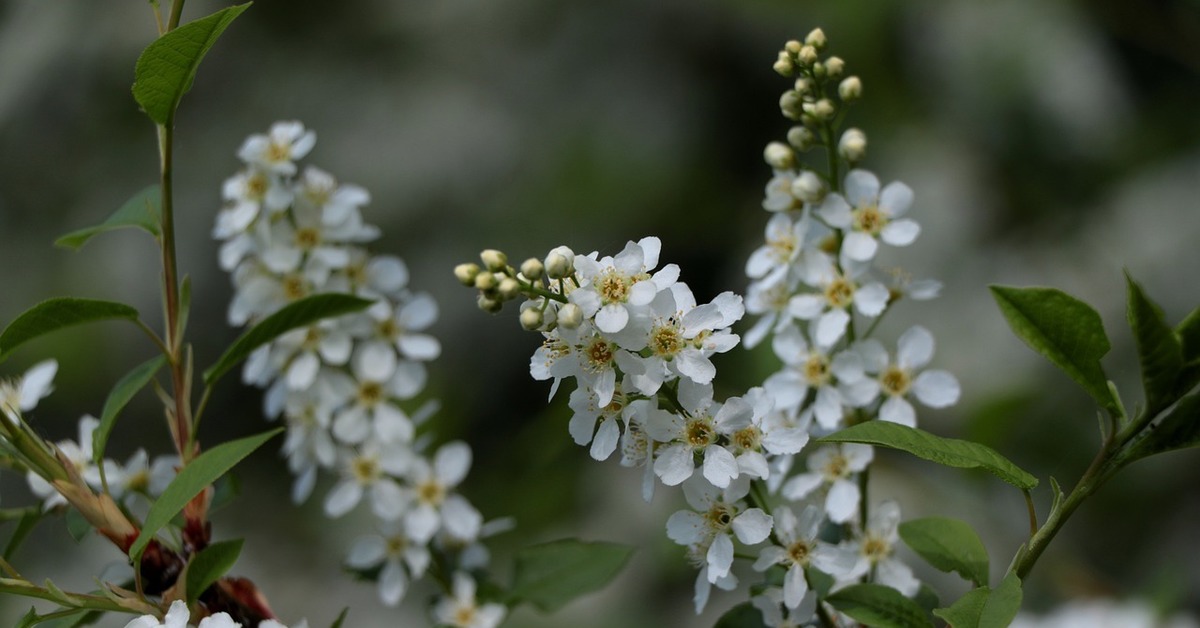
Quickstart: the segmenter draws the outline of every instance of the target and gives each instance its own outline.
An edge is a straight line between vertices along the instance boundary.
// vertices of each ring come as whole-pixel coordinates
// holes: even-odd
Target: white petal
[[[457,486],[466,476],[471,466],[472,454],[470,447],[466,443],[459,441],[455,441],[442,446],[435,455],[434,462],[434,474],[443,485],[449,487]]]
[[[26,412],[35,408],[38,402],[52,391],[52,383],[58,367],[56,360],[47,360],[37,364],[25,372],[21,379],[20,410]]]
[[[396,346],[407,358],[415,360],[433,360],[439,357],[441,348],[440,343],[435,337],[424,334],[406,334],[397,339]]]
[[[957,379],[951,374],[945,371],[937,370],[924,371],[916,377],[912,386],[912,390],[915,396],[925,405],[932,408],[940,408],[950,406],[957,402],[960,395],[960,388]]]
[[[315,353],[307,351],[297,356],[288,367],[287,376],[287,386],[292,390],[304,390],[311,386],[320,367],[320,361]]]
[[[353,545],[346,559],[346,564],[352,568],[364,569],[372,567],[383,561],[387,551],[386,542],[382,537],[375,535],[359,538]]]
[[[862,262],[869,261],[874,258],[878,248],[878,243],[872,235],[857,230],[846,235],[842,243],[841,253],[849,259]]]
[[[917,238],[920,232],[920,225],[911,219],[902,219],[890,223],[883,228],[880,233],[880,238],[889,245],[896,246],[908,246]]]
[[[754,545],[763,541],[770,535],[773,525],[773,518],[758,508],[751,508],[738,515],[732,523],[732,528],[739,541],[747,545]]]
[[[596,433],[590,452],[591,457],[596,460],[602,461],[607,459],[611,455],[615,449],[620,437],[620,429],[617,421],[612,418],[607,418],[601,424]]]
[[[327,496],[324,506],[326,514],[332,518],[339,517],[353,508],[361,499],[363,490],[361,485],[352,480],[342,480]]]
[[[623,304],[616,303],[606,305],[599,309],[595,316],[596,327],[606,333],[615,333],[620,331],[625,328],[629,319],[629,315],[628,311]]]
[[[483,517],[475,507],[471,505],[469,501],[461,495],[453,494],[446,498],[441,509],[443,527],[453,538],[469,541],[473,541],[479,537],[483,523]]]
[[[808,586],[803,569],[798,565],[792,565],[788,570],[785,576],[784,589],[784,604],[790,609],[794,609],[799,606],[805,595],[808,591]]]
[[[735,457],[726,448],[715,445],[710,445],[705,450],[703,465],[703,474],[706,479],[715,486],[721,488],[727,487],[732,480],[738,476],[739,469]]]
[[[666,526],[667,537],[681,545],[690,545],[703,539],[706,530],[703,519],[700,515],[692,511],[680,510],[672,514],[668,519]]]
[[[388,380],[395,372],[397,360],[396,352],[390,344],[379,342],[371,342],[361,346],[355,355],[352,366],[355,377],[362,381],[381,382]]]
[[[691,449],[680,445],[671,445],[660,452],[654,463],[655,474],[659,476],[663,483],[668,486],[675,486],[692,476],[694,469]]]
[[[857,208],[876,204],[880,193],[880,184],[878,179],[872,172],[856,169],[849,172],[844,180],[846,197],[849,203]]]
[[[934,353],[934,337],[928,330],[920,326],[914,326],[903,333],[898,340],[897,362],[902,369],[917,369],[929,363]]]
[[[874,317],[882,313],[887,306],[890,296],[889,290],[882,283],[874,282],[860,287],[854,294],[854,303],[857,311],[865,316]]]
[[[818,216],[827,224],[831,227],[839,229],[844,229],[850,226],[852,221],[852,208],[842,196],[835,193],[830,193],[825,199],[816,211]]]
[[[377,289],[386,293],[391,293],[401,289],[407,284],[409,277],[408,269],[402,260],[393,256],[381,256],[372,259],[367,266],[367,278],[369,283]]]
[[[910,568],[906,565],[894,559],[886,559],[876,564],[876,577],[878,583],[894,588],[904,595],[910,597],[916,594],[920,587],[920,582],[914,577]]]
[[[817,321],[813,335],[815,342],[822,346],[831,346],[843,336],[850,320],[850,315],[843,309],[833,309],[822,315]]]
[[[708,577],[710,582],[715,582],[728,574],[732,565],[734,554],[733,542],[727,534],[718,534],[713,540],[706,555],[706,559],[709,570]]]
[[[845,479],[839,479],[832,484],[826,499],[825,507],[831,521],[835,523],[844,523],[850,520],[857,512],[860,499],[860,491],[855,483]]]
[[[630,305],[640,306],[650,304],[654,299],[659,290],[657,286],[653,281],[647,280],[643,280],[635,283],[631,286],[627,300]]]
[[[386,478],[375,481],[371,486],[371,504],[373,513],[380,518],[389,521],[397,519],[403,514],[406,502],[403,490],[396,482]]]
[[[404,596],[409,581],[406,574],[398,562],[388,561],[380,572],[378,589],[381,600],[386,606],[396,606]]]
[[[895,396],[888,399],[881,405],[879,417],[881,420],[899,424],[911,427],[915,427],[916,423],[915,411],[911,404],[901,397]]]
[[[913,202],[914,194],[911,188],[905,184],[899,181],[890,183],[884,187],[879,196],[878,208],[892,217],[898,217],[907,212]]]
[[[404,329],[415,330],[422,330],[436,322],[438,311],[437,303],[430,294],[420,293],[413,300],[403,306],[398,315],[398,321]]]
[[[802,499],[808,495],[822,483],[822,479],[820,475],[815,473],[798,474],[786,482],[781,488],[780,494],[786,499],[790,501],[797,501]]]
[[[810,320],[816,318],[826,309],[827,301],[823,296],[814,294],[802,294],[792,297],[789,301],[788,306],[788,310],[791,315],[802,320]]]

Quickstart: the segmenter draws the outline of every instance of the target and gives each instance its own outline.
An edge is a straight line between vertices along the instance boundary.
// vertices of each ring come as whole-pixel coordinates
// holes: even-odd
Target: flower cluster
[[[236,292],[227,314],[231,325],[253,324],[293,302],[322,293],[348,293],[375,302],[363,312],[328,319],[290,331],[255,351],[246,362],[242,379],[265,389],[264,412],[269,419],[283,418],[288,431],[283,451],[296,478],[292,497],[299,503],[310,496],[320,469],[334,473],[338,480],[323,502],[326,515],[336,519],[366,500],[379,523],[380,536],[364,537],[349,551],[348,567],[365,573],[378,568],[379,595],[385,604],[398,604],[412,581],[422,577],[431,563],[431,551],[446,553],[449,565],[468,570],[487,563],[487,554],[477,542],[484,530],[481,514],[455,490],[471,468],[471,449],[457,441],[426,454],[426,438],[417,438],[417,427],[434,412],[435,403],[406,408],[426,386],[426,363],[440,355],[439,341],[425,332],[439,315],[431,296],[410,290],[405,262],[394,256],[368,254],[363,245],[379,236],[379,229],[364,222],[362,208],[371,200],[367,191],[309,165],[301,171],[295,163],[315,146],[315,134],[297,122],[279,122],[265,135],[251,135],[237,152],[246,167],[223,184],[224,207],[217,216],[213,236],[221,240],[220,265],[232,274]]]
[[[126,624],[125,628],[189,628],[190,613],[186,604],[178,600],[172,603],[161,623],[154,615],[145,615],[138,617]],[[221,612],[202,618],[198,624],[198,628],[241,628],[242,624],[234,621],[227,613]],[[259,623],[257,628],[289,628],[276,620],[269,619]],[[307,628],[307,622],[302,620],[291,628]]]
[[[771,142],[764,155],[773,172],[762,206],[771,213],[763,243],[745,264],[751,283],[745,300],[729,291],[699,305],[674,264],[659,267],[661,242],[653,236],[629,243],[616,256],[579,255],[563,245],[514,269],[502,251],[484,250],[480,263],[459,264],[454,273],[461,283],[479,290],[478,306],[491,313],[520,298],[522,327],[541,332],[545,340],[530,362],[532,377],[551,381],[551,397],[564,379],[575,379],[568,432],[599,461],[620,449],[622,465],[645,467],[645,498],[649,499],[656,479],[669,486],[681,485],[690,508],[674,513],[667,522],[667,536],[683,546],[699,571],[695,600],[698,613],[706,604],[711,586],[734,589],[735,541],[747,547],[760,546],[754,569],[780,575],[754,602],[771,625],[800,625],[819,611],[807,578],[814,568],[832,577],[834,589],[869,580],[914,596],[920,584],[894,555],[901,512],[894,502],[881,503],[868,516],[860,479],[874,456],[870,445],[834,444],[805,449],[810,440],[863,421],[880,420],[916,426],[914,400],[934,409],[955,404],[960,393],[956,379],[947,372],[927,369],[935,351],[932,333],[918,325],[900,335],[894,355],[873,334],[877,322],[900,298],[931,299],[941,288],[935,281],[891,281],[872,265],[882,245],[900,248],[914,243],[921,226],[907,216],[914,193],[903,183],[882,184],[873,173],[856,168],[839,177],[840,166],[854,167],[865,155],[865,135],[856,128],[837,134],[845,106],[861,95],[862,85],[836,57],[821,58],[826,37],[817,29],[803,42],[788,42],[774,68],[796,81],[780,100],[784,116],[799,123],[787,133],[788,143]],[[713,355],[731,350],[740,340],[729,328],[747,312],[759,318],[745,334],[745,347],[769,343],[783,366],[760,386],[723,401],[715,401]],[[816,146],[826,149],[831,172],[821,173],[802,164],[802,154]],[[807,471],[793,471],[802,453]]]

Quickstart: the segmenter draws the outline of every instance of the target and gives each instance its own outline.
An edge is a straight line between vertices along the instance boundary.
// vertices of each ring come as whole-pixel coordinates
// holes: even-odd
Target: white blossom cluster
[[[578,255],[565,246],[513,268],[501,251],[483,251],[480,264],[460,264],[454,272],[462,284],[479,289],[480,309],[493,312],[522,295],[520,324],[546,338],[531,360],[531,376],[551,382],[551,397],[564,379],[574,378],[569,433],[599,461],[621,449],[621,464],[645,468],[644,495],[649,500],[655,481],[682,488],[690,508],[674,513],[667,522],[667,536],[684,547],[698,571],[695,599],[697,613],[704,608],[712,586],[728,590],[738,585],[732,569],[738,543],[758,556],[752,568],[762,572],[782,567],[782,587],[769,587],[753,601],[771,626],[801,625],[818,612],[806,571],[814,568],[832,577],[835,589],[865,580],[893,587],[910,597],[920,588],[910,569],[894,557],[901,511],[895,501],[878,504],[864,520],[859,478],[873,459],[872,447],[855,443],[806,448],[810,440],[862,421],[881,420],[916,426],[914,400],[928,407],[943,408],[958,400],[958,381],[946,371],[927,369],[935,352],[933,334],[918,325],[901,334],[894,353],[872,335],[874,324],[899,298],[932,299],[941,287],[931,280],[888,284],[873,262],[881,246],[904,247],[915,242],[920,225],[906,216],[914,195],[904,183],[883,184],[869,171],[851,168],[844,178],[804,168],[798,153],[823,144],[837,163],[852,166],[865,154],[865,134],[852,128],[832,147],[840,107],[821,94],[834,83],[844,104],[860,96],[862,85],[855,76],[839,80],[845,65],[835,57],[819,61],[825,37],[818,29],[804,44],[790,41],[775,69],[800,77],[780,102],[785,115],[801,123],[788,132],[789,143],[771,142],[764,155],[773,172],[763,205],[771,214],[763,243],[745,264],[751,283],[745,302],[730,291],[700,305],[672,263],[659,268],[661,241],[653,236],[629,243],[616,256]],[[783,368],[743,395],[715,401],[713,355],[731,350],[740,340],[729,328],[747,312],[759,318],[744,336],[747,348],[769,341]],[[826,542],[828,529],[837,529],[837,542]]]
[[[161,622],[152,615],[145,615],[138,617],[126,624],[125,628],[186,628],[195,625],[199,628],[242,628],[242,624],[233,620],[227,613],[222,612],[205,617],[196,624],[190,623],[190,613],[187,606],[184,602],[177,600],[172,603]],[[276,620],[269,619],[258,623],[258,628],[289,628]],[[308,628],[308,623],[302,619],[299,623],[294,624],[291,628]]]
[[[93,453],[93,434],[101,422],[93,416],[84,414],[78,424],[78,441],[64,439],[55,444],[59,454],[74,467],[75,471],[93,490],[106,492],[119,503],[129,505],[135,497],[142,497],[148,502],[158,497],[175,476],[179,460],[176,455],[160,455],[151,461],[146,451],[140,448],[123,464],[105,457],[100,464],[96,464]],[[11,424],[18,425],[24,422],[24,413],[33,410],[39,401],[53,391],[53,380],[58,368],[56,360],[46,360],[31,367],[20,379],[0,381],[0,409]],[[30,489],[42,502],[45,510],[68,504],[67,500],[45,478],[30,469],[25,475]]]
[[[224,207],[217,216],[214,237],[221,239],[220,265],[231,273],[236,291],[227,314],[231,325],[250,325],[302,298],[321,293],[346,293],[375,301],[365,312],[330,319],[286,333],[249,356],[242,374],[245,382],[265,388],[264,411],[269,419],[283,418],[288,431],[283,451],[295,476],[293,498],[300,503],[312,493],[319,470],[331,472],[338,479],[324,501],[324,512],[333,519],[342,516],[365,500],[377,519],[380,534],[360,539],[350,551],[346,565],[360,571],[378,570],[379,597],[388,605],[399,604],[411,582],[424,576],[435,552],[445,553],[460,576],[487,563],[489,555],[478,541],[486,531],[480,513],[455,490],[471,468],[471,449],[463,442],[452,442],[427,455],[415,429],[434,411],[431,403],[407,411],[404,407],[426,387],[426,363],[440,355],[440,343],[425,331],[438,317],[437,305],[429,295],[409,289],[407,266],[396,256],[370,255],[363,245],[379,236],[379,229],[364,222],[361,209],[371,200],[365,188],[338,182],[331,174],[308,165],[301,172],[296,163],[315,145],[315,134],[298,122],[278,122],[264,135],[251,135],[237,152],[246,167],[223,184]],[[447,592],[446,605],[473,599],[474,581],[469,596],[457,589]]]

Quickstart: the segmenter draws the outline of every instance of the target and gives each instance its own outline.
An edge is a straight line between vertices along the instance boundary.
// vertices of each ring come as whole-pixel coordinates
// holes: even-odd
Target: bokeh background
[[[539,339],[518,329],[513,312],[483,316],[449,271],[491,246],[519,259],[561,244],[613,254],[628,240],[655,233],[701,300],[747,284],[741,269],[767,218],[759,203],[768,174],[761,148],[787,131],[776,101],[787,85],[770,67],[780,45],[820,25],[866,91],[848,121],[869,133],[868,168],[914,187],[923,233],[915,246],[890,253],[884,261],[945,282],[943,299],[901,307],[880,327],[886,340],[918,321],[938,336],[937,365],[957,373],[965,392],[957,408],[921,415],[922,426],[944,435],[982,439],[1037,475],[1070,484],[1083,471],[1098,442],[1094,412],[1085,395],[1011,335],[985,289],[988,283],[1057,285],[1096,305],[1113,340],[1108,373],[1136,403],[1138,375],[1124,318],[1123,267],[1140,280],[1174,323],[1198,303],[1200,260],[1200,4],[1194,0],[1094,1],[703,0],[340,2],[262,0],[237,20],[207,58],[179,113],[177,149],[180,260],[196,294],[191,332],[199,365],[210,364],[237,334],[223,320],[231,289],[208,235],[241,140],[281,119],[301,119],[319,135],[309,162],[372,191],[367,217],[385,231],[372,250],[404,256],[413,271],[412,286],[433,293],[443,309],[434,331],[444,342],[429,394],[444,400],[438,434],[469,441],[477,460],[464,491],[489,516],[515,516],[519,528],[496,539],[498,574],[507,578],[506,548],[567,536],[633,543],[640,550],[616,583],[546,619],[521,610],[506,625],[596,628],[708,626],[737,598],[717,593],[701,619],[690,610],[692,571],[664,534],[664,521],[683,501],[669,490],[644,505],[636,472],[593,462],[566,434],[565,394],[547,408],[545,385],[529,381],[527,359]],[[157,174],[154,132],[129,95],[135,57],[155,34],[146,2],[6,0],[0,4],[0,323],[50,296],[73,295],[126,301],[156,320],[158,262],[150,239],[132,231],[99,237],[78,254],[50,247],[57,234],[99,221]],[[1144,598],[1160,608],[1200,610],[1200,455],[1184,451],[1134,465],[1079,511],[1027,582],[1027,609],[1045,609],[1069,597],[1104,595]],[[325,626],[348,604],[353,626],[418,625],[430,590],[413,590],[401,610],[381,608],[372,589],[339,573],[340,557],[370,522],[353,517],[330,524],[318,507],[327,484],[302,508],[289,504],[287,471],[269,446],[238,470],[244,496],[215,517],[216,536],[248,539],[237,570],[260,583],[283,618]],[[943,515],[964,518],[983,532],[1000,575],[1027,528],[1021,495],[989,476],[945,469],[883,452],[872,480],[872,499],[899,498],[907,516]],[[56,394],[39,406],[35,421],[52,438],[73,437],[78,415],[99,412],[109,385],[153,351],[135,331],[115,324],[58,334],[29,346],[3,367],[6,377],[49,355],[61,361]],[[48,523],[14,560],[27,576],[82,590],[118,554],[96,538],[76,547],[61,525]],[[217,392],[202,431],[207,443],[263,430],[258,393],[229,381]],[[170,444],[150,394],[128,410],[108,451],[121,458],[140,445],[162,453]],[[724,395],[760,383],[772,366],[768,355],[739,352],[718,362]],[[21,479],[5,476],[1,490],[5,507],[29,502]],[[29,608],[25,599],[0,598],[0,626]],[[224,7],[224,2],[192,0],[184,14],[189,20]],[[962,593],[961,583],[923,571],[949,600]],[[1043,515],[1049,491],[1037,491]]]

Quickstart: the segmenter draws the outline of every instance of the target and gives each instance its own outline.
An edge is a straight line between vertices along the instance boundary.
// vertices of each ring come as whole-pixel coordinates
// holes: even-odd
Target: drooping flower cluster
[[[484,533],[482,515],[455,490],[471,468],[471,450],[466,444],[454,441],[427,455],[416,428],[432,414],[436,404],[411,405],[427,383],[426,363],[440,355],[439,340],[424,332],[437,320],[437,305],[429,295],[409,289],[407,265],[395,256],[369,254],[363,245],[379,236],[379,229],[365,222],[361,211],[371,198],[364,188],[339,182],[333,175],[309,165],[301,171],[296,163],[315,146],[315,134],[297,122],[279,122],[265,135],[251,135],[237,152],[245,167],[223,185],[224,207],[217,216],[213,236],[221,240],[220,265],[231,273],[236,291],[227,315],[232,325],[250,325],[305,297],[325,293],[349,294],[374,301],[366,310],[295,329],[253,352],[245,364],[243,380],[266,389],[263,409],[270,420],[282,417],[288,431],[283,451],[296,478],[292,496],[298,503],[308,498],[322,469],[338,478],[323,502],[326,515],[339,518],[366,500],[378,520],[381,535],[362,539],[351,549],[347,566],[364,572],[379,567],[379,597],[390,606],[401,601],[411,581],[421,578],[431,562],[431,551],[446,551],[449,560],[479,563],[480,551],[468,552]]]
[[[921,232],[919,224],[906,216],[913,203],[913,191],[899,181],[883,185],[873,173],[855,167],[865,154],[866,135],[854,128],[837,135],[845,106],[862,95],[861,80],[844,76],[844,63],[836,57],[820,58],[826,39],[818,28],[803,42],[788,42],[774,68],[796,82],[779,101],[785,116],[799,123],[788,132],[788,143],[771,142],[764,154],[773,171],[762,206],[771,213],[763,243],[746,262],[750,284],[745,301],[728,291],[707,304],[699,305],[674,264],[659,267],[660,240],[652,236],[630,243],[616,256],[578,255],[565,246],[513,268],[501,251],[483,251],[480,263],[460,264],[454,271],[461,283],[479,290],[478,306],[485,311],[498,312],[506,301],[522,298],[520,321],[524,328],[541,332],[545,341],[530,361],[533,378],[551,381],[551,397],[564,379],[575,379],[568,432],[599,461],[620,449],[623,465],[644,467],[647,500],[655,483],[683,487],[690,509],[676,512],[667,523],[667,536],[683,546],[698,570],[696,611],[703,609],[711,587],[734,589],[735,540],[745,546],[759,545],[757,571],[777,570],[784,588],[769,588],[753,602],[771,625],[802,625],[817,613],[807,573],[815,569],[832,577],[835,589],[868,580],[914,596],[918,586],[909,569],[894,557],[900,513],[894,501],[879,505],[868,518],[860,478],[875,455],[869,445],[832,444],[806,449],[807,442],[861,421],[880,420],[916,426],[914,401],[938,409],[958,401],[958,381],[947,372],[926,369],[934,355],[933,335],[919,325],[900,335],[894,355],[872,335],[880,318],[902,298],[934,298],[941,286],[935,281],[894,281],[872,265],[881,247],[909,247]],[[729,328],[747,312],[759,318],[744,336],[747,348],[769,341],[783,368],[743,395],[715,401],[713,355],[731,350],[740,340]],[[821,173],[803,165],[802,153],[823,146],[831,172]]]

